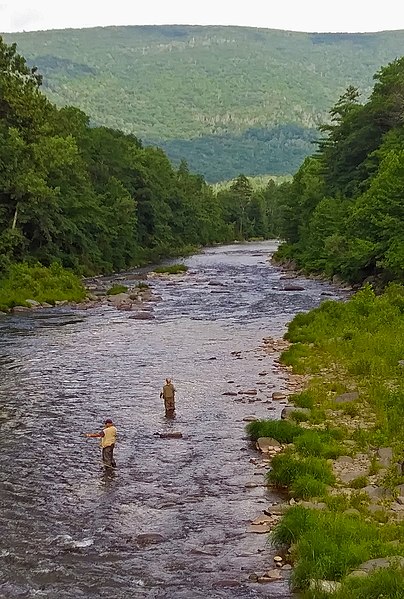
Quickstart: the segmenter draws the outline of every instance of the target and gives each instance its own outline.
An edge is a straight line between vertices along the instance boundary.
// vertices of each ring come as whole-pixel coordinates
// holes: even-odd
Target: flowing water
[[[211,248],[186,260],[190,273],[173,281],[152,279],[153,290],[163,298],[154,308],[155,320],[131,320],[128,313],[104,306],[86,311],[63,307],[0,318],[0,414],[2,467],[0,477],[0,597],[8,599],[33,597],[55,599],[101,598],[128,599],[133,597],[194,599],[236,598],[291,598],[287,583],[259,584],[247,580],[252,572],[262,573],[273,567],[271,548],[266,545],[266,535],[246,533],[247,526],[269,502],[278,500],[261,485],[250,488],[245,483],[261,481],[249,459],[255,455],[245,436],[245,416],[278,417],[282,406],[258,401],[241,403],[223,392],[258,388],[258,398],[266,400],[286,383],[262,348],[262,337],[283,335],[286,323],[298,312],[317,306],[332,289],[321,281],[303,281],[305,291],[282,292],[281,272],[269,264],[268,257],[277,243],[265,242]],[[117,471],[103,472],[97,440],[84,438],[82,432],[98,430],[106,417],[114,418],[120,434],[116,451]],[[164,377],[171,376],[177,388],[177,419],[165,422],[159,393]],[[180,430],[183,439],[161,439],[156,433]]]

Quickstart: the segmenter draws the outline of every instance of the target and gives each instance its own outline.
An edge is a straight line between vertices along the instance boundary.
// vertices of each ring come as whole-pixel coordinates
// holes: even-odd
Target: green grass
[[[289,545],[293,543],[293,556],[295,563],[295,568],[293,574],[293,582],[296,587],[302,589],[307,588],[310,579],[341,580],[344,576],[367,560],[404,552],[404,545],[394,546],[388,542],[404,531],[394,526],[387,525],[381,526],[374,522],[367,522],[338,512],[326,511],[308,510],[300,506],[296,506],[289,509],[272,534],[272,540],[277,545]]]
[[[267,477],[268,482],[273,485],[279,487],[291,487],[296,480],[304,475],[308,475],[317,480],[327,485],[333,485],[335,478],[330,467],[326,460],[316,457],[299,457],[295,455],[289,450],[277,455],[273,458],[271,463],[272,469],[268,472]]]
[[[0,310],[7,310],[18,305],[26,305],[26,300],[31,299],[41,303],[48,303],[53,305],[56,301],[64,301],[79,302],[85,298],[86,292],[80,280],[77,276],[63,268],[56,262],[49,267],[45,267],[39,264],[30,265],[26,263],[13,264],[0,280]]]
[[[333,595],[333,599],[404,599],[404,568],[396,568],[392,567],[378,570],[363,578],[353,578],[343,581],[343,585],[337,593]]]
[[[113,284],[107,291],[107,295],[117,295],[122,293],[126,293],[128,291],[128,287],[118,284]]]
[[[182,264],[172,264],[174,265],[156,267],[154,270],[155,273],[162,274],[178,274],[186,272],[188,269],[187,265]]]
[[[290,492],[292,496],[296,499],[300,499],[307,500],[314,497],[319,498],[326,494],[327,490],[327,485],[323,482],[315,478],[309,474],[305,474],[297,477],[293,482],[290,487]]]
[[[298,436],[304,432],[304,430],[296,424],[285,420],[257,420],[249,423],[246,427],[246,431],[253,441],[255,441],[261,437],[270,437],[275,439],[281,443],[292,443]]]
[[[344,451],[340,445],[335,441],[329,431],[315,430],[307,430],[295,440],[295,447],[297,452],[304,456],[314,456],[334,459],[341,455],[343,455]]]
[[[367,476],[359,476],[350,482],[349,486],[354,489],[361,489],[365,487],[369,484],[369,481]]]

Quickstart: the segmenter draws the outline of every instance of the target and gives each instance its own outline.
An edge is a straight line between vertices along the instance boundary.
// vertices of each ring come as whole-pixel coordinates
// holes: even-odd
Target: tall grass
[[[275,439],[281,443],[292,443],[298,436],[304,432],[304,429],[293,423],[285,420],[277,421],[279,420],[257,420],[249,423],[246,427],[246,431],[253,441],[255,441],[261,437],[270,437]]]
[[[281,521],[273,531],[272,538],[276,545],[293,544],[293,555],[295,562],[293,581],[296,587],[303,589],[307,587],[311,579],[341,580],[344,576],[364,562],[374,558],[395,555],[404,553],[404,544],[394,545],[388,542],[403,533],[402,529],[388,525],[382,526],[374,522],[367,522],[357,518],[335,512],[308,510],[298,505],[289,509]]]

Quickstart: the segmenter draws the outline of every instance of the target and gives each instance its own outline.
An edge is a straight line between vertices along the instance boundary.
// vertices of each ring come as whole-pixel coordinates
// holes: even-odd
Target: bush
[[[155,273],[162,274],[177,274],[186,272],[188,269],[187,265],[181,264],[175,264],[173,265],[156,267],[154,270]]]
[[[45,267],[40,264],[30,265],[23,263],[19,263],[11,266],[0,281],[0,310],[8,309],[18,305],[26,305],[26,299],[32,299],[40,303],[45,303],[53,304],[57,301],[68,301],[77,302],[82,300],[86,297],[86,292],[79,278],[71,272],[65,269],[59,263],[54,263],[49,267]]]
[[[128,287],[118,284],[113,284],[112,287],[107,290],[107,295],[116,295],[121,293],[125,293],[128,291]]]
[[[261,437],[271,437],[282,443],[290,443],[294,442],[295,438],[304,432],[304,429],[293,423],[285,420],[257,420],[249,423],[246,427],[246,431],[253,441],[255,441]]]

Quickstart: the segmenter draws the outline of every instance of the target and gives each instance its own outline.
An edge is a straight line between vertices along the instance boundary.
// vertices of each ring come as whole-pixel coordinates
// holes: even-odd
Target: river
[[[269,399],[273,391],[281,390],[286,381],[262,349],[262,337],[283,335],[287,323],[297,312],[309,310],[326,298],[321,294],[336,292],[324,282],[298,279],[306,290],[297,292],[283,291],[282,273],[267,260],[277,243],[261,242],[210,248],[185,260],[190,269],[186,276],[151,280],[152,290],[163,298],[154,308],[155,320],[131,320],[127,313],[106,306],[85,311],[64,307],[0,317],[0,415],[1,435],[0,514],[1,548],[0,597],[7,599],[27,598],[68,599],[73,598],[129,599],[136,597],[179,599],[291,598],[287,583],[259,584],[248,581],[249,574],[274,567],[265,535],[246,533],[247,526],[274,497],[262,485],[248,489],[246,482],[259,480],[249,459],[256,455],[248,445],[244,429],[246,416],[278,418],[282,404],[259,401],[242,403],[222,393],[257,387],[260,399]],[[97,439],[85,439],[82,432],[98,430],[107,416],[113,418],[120,432],[116,451],[117,471],[103,473]],[[177,419],[165,422],[159,391],[166,376],[172,377],[177,389]],[[162,439],[155,434],[171,430],[183,432],[183,439]],[[259,371],[269,371],[264,385],[257,386]]]

